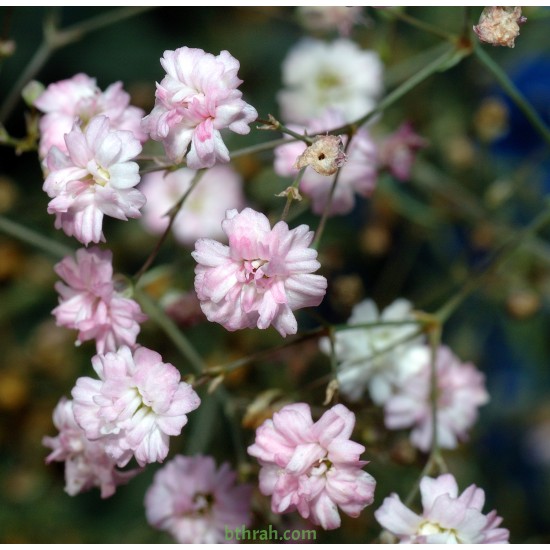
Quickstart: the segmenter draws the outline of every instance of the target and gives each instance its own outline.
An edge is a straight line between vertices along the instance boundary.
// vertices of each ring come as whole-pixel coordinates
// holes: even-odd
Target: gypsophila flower
[[[262,467],[260,473],[260,489],[263,494],[272,496],[272,512],[280,514],[297,510],[301,516],[326,529],[334,529],[340,527],[339,509],[351,517],[358,517],[361,511],[373,501],[376,482],[363,468],[367,463],[358,459],[365,450],[364,446],[349,440],[355,424],[355,415],[342,405],[336,405],[326,412],[317,422],[313,422],[309,405],[299,403],[283,407],[257,429],[255,443],[248,448],[248,453],[257,458]]]
[[[359,401],[362,397],[367,387],[371,398],[378,405],[385,403],[393,393],[395,387],[399,387],[405,377],[417,370],[415,364],[400,361],[401,357],[412,347],[416,346],[423,341],[422,335],[414,336],[419,328],[413,323],[406,323],[414,320],[411,303],[404,299],[398,299],[380,312],[373,300],[365,300],[355,305],[347,323],[351,327],[362,323],[393,322],[397,324],[392,324],[338,331],[335,335],[335,354],[338,365],[337,372],[339,391],[351,401]],[[328,355],[332,354],[330,340],[326,337],[319,340],[321,350]]]
[[[75,421],[73,410],[73,402],[63,397],[53,411],[53,423],[60,433],[55,437],[44,437],[42,441],[43,445],[52,449],[46,460],[47,464],[54,462],[65,462],[65,491],[71,496],[84,492],[96,486],[100,488],[102,498],[108,498],[114,494],[117,486],[126,483],[141,471],[137,469],[122,472],[116,468],[116,461],[106,453],[103,441],[91,441],[86,438],[84,432]]]
[[[406,181],[410,179],[413,166],[416,154],[420,149],[427,147],[428,143],[425,139],[415,133],[411,124],[405,122],[392,134],[381,143],[379,150],[380,163],[382,168],[387,168],[394,177],[401,181]]]
[[[452,449],[457,447],[459,441],[467,439],[469,430],[478,418],[478,408],[489,401],[489,396],[485,388],[485,377],[472,363],[462,363],[447,346],[441,346],[437,349],[436,360],[437,398],[437,442],[440,447]],[[408,377],[403,377],[402,382],[391,397],[385,403],[385,425],[390,429],[412,428],[410,439],[413,445],[425,452],[429,451],[432,441],[432,407],[430,398],[431,384],[431,354],[429,346],[419,346],[409,350],[400,359],[403,367],[413,371]]]
[[[346,154],[346,162],[340,169],[339,179],[332,198],[329,214],[338,215],[349,213],[355,205],[355,194],[365,197],[370,196],[375,189],[378,173],[378,150],[367,129],[361,127],[355,134]],[[330,196],[333,179],[307,169],[300,182],[300,191],[311,199],[313,212],[322,215]],[[282,176],[295,177],[297,170],[294,165],[297,159],[306,149],[306,145],[300,141],[295,141],[276,148],[275,153],[274,168],[276,173]],[[290,124],[289,128],[300,133],[306,131],[310,135],[322,134],[331,129],[341,126],[344,122],[344,118],[338,110],[328,109],[318,118],[308,121],[304,127]],[[345,146],[348,139],[345,135],[342,139]]]
[[[187,457],[178,455],[159,470],[145,496],[145,505],[147,520],[152,526],[170,533],[179,544],[207,544],[230,543],[226,535],[227,531],[250,525],[251,521],[250,505],[252,486],[245,484],[236,484],[236,474],[225,462],[218,470],[212,457],[202,456]]]
[[[520,35],[520,26],[526,22],[527,18],[521,15],[522,12],[521,7],[501,6],[490,6],[483,9],[477,26],[472,27],[475,33],[481,41],[497,46],[502,46],[514,48],[515,44],[515,39]]]
[[[221,240],[225,237],[220,225],[227,209],[242,208],[245,202],[242,187],[242,177],[230,166],[218,165],[205,172],[196,186],[188,197],[175,218],[172,227],[175,238],[181,243],[187,246],[193,246],[196,240],[202,237]],[[162,234],[165,230],[169,221],[167,214],[189,188],[195,172],[185,168],[170,173],[154,172],[143,177],[139,189],[148,199],[143,211],[142,223],[151,233]]]
[[[56,215],[55,227],[62,229],[68,235],[76,238],[85,245],[105,240],[102,232],[103,216],[107,215],[124,221],[141,216],[140,209],[145,203],[146,199],[141,192],[134,188],[140,180],[138,163],[130,161],[141,152],[141,145],[131,132],[112,130],[109,120],[106,116],[97,116],[91,120],[84,131],[76,123],[70,133],[65,136],[68,154],[53,146],[50,150],[46,160],[49,172],[43,187],[51,199],[48,205],[48,213]]]
[[[282,65],[282,79],[285,87],[277,96],[283,120],[294,123],[306,122],[311,119],[322,115],[327,108],[337,108],[343,113],[345,123],[351,122],[373,110],[382,92],[383,86],[382,77],[383,67],[377,52],[362,50],[352,41],[342,38],[331,43],[307,38],[301,41],[289,52]]]
[[[156,461],[161,462],[166,458],[169,448],[169,438],[180,434],[187,421],[186,414],[196,409],[200,404],[200,399],[190,384],[181,381],[180,373],[173,365],[163,362],[159,354],[145,347],[139,347],[134,351],[123,345],[118,351],[93,356],[92,365],[99,378],[80,377],[72,391],[75,419],[90,440],[103,440],[107,453],[116,460],[119,466],[124,466],[134,456],[140,466]]]
[[[83,73],[79,73],[72,78],[60,81],[49,85],[46,89],[34,102],[35,107],[44,113],[39,122],[40,135],[39,154],[41,158],[45,158],[51,147],[55,146],[62,151],[67,153],[64,135],[70,132],[76,122],[84,130],[92,118],[97,115],[105,115],[109,120],[110,125],[113,129],[129,131],[142,143],[146,141],[147,135],[141,128],[141,120],[144,114],[142,109],[129,105],[130,97],[122,88],[122,82],[117,82],[111,85],[103,92],[96,86],[96,80]]]
[[[134,346],[140,329],[139,324],[147,319],[136,302],[116,292],[113,280],[112,252],[94,247],[90,249],[79,249],[76,253],[76,259],[69,256],[57,264],[54,269],[64,282],[57,282],[55,287],[60,296],[58,306],[52,311],[58,326],[64,326],[78,331],[77,345],[88,340],[95,340],[98,354],[117,350],[121,345]]]
[[[229,247],[210,239],[199,239],[192,254],[197,263],[195,270],[195,289],[203,310],[208,320],[219,323],[231,331],[246,328],[267,329],[271,324],[283,336],[297,333],[297,323],[293,310],[320,305],[326,290],[327,282],[323,276],[313,274],[320,266],[316,250],[309,248],[314,235],[305,224],[291,230],[283,220],[271,228],[268,217],[247,207],[240,213],[236,210],[228,210],[221,227],[229,240]]]
[[[381,507],[375,511],[375,517],[382,526],[398,538],[401,543],[428,544],[499,544],[508,543],[509,530],[499,527],[503,519],[494,510],[485,515],[481,512],[485,502],[485,491],[472,484],[459,496],[457,482],[452,474],[443,474],[437,478],[423,477],[420,483],[420,487],[423,509],[422,515],[418,515],[404,505],[395,493],[385,499]]]
[[[229,153],[222,139],[220,131],[226,128],[239,134],[247,134],[250,130],[248,125],[258,117],[256,110],[242,99],[242,94],[237,88],[242,82],[237,76],[239,62],[224,49],[217,57],[200,49],[183,47],[174,51],[166,50],[160,62],[167,74],[157,86],[155,106],[150,114],[143,119],[142,126],[153,139],[163,143],[168,158],[175,163],[180,163],[186,157],[187,166],[192,169],[211,167],[217,162],[229,162]]]

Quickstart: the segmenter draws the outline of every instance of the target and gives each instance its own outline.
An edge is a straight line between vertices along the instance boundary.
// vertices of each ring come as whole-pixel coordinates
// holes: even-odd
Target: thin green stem
[[[74,253],[74,250],[60,243],[22,225],[6,218],[0,214],[0,230],[9,235],[23,242],[25,242],[39,249],[56,258],[61,258]]]
[[[550,147],[550,130],[536,111],[501,68],[486,52],[480,44],[476,44],[474,51],[476,57],[493,75],[508,95],[521,111],[544,140]]]
[[[385,14],[388,14],[414,27],[449,41],[456,41],[456,36],[450,33],[414,17],[399,9],[393,9],[389,8],[385,10]]]
[[[249,154],[253,154],[273,149],[282,145],[294,142],[297,139],[293,138],[292,139],[286,138],[280,138],[274,140],[247,147],[236,150],[230,153],[230,158],[232,160],[238,157],[244,156]]]
[[[169,215],[169,222],[164,232],[158,241],[155,247],[139,270],[133,277],[134,284],[136,284],[144,273],[149,269],[159,252],[170,232],[176,217],[180,211],[183,205],[206,171],[206,169],[201,169],[196,172],[192,180],[188,189],[171,209],[167,214]]]
[[[125,7],[117,10],[113,10],[61,30],[56,29],[55,17],[49,16],[45,23],[44,30],[44,39],[8,94],[0,110],[0,123],[4,123],[19,99],[23,87],[40,71],[54,51],[77,41],[89,33],[151,9],[151,7]]]

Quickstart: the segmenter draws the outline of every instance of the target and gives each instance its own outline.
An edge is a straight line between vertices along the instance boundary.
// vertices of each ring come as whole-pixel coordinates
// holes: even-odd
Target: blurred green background
[[[371,200],[361,200],[351,215],[330,220],[319,251],[323,274],[329,279],[329,291],[320,311],[330,322],[345,322],[354,303],[367,296],[383,306],[403,295],[419,309],[434,311],[486,260],[492,250],[540,212],[550,187],[549,154],[531,128],[506,100],[490,74],[472,57],[424,82],[388,110],[372,128],[374,136],[388,135],[407,119],[431,145],[421,153],[410,182],[400,183],[385,174]],[[146,525],[142,498],[158,465],[153,465],[105,502],[96,490],[71,498],[63,492],[63,464],[44,465],[43,435],[56,435],[50,416],[61,395],[69,395],[77,377],[91,374],[90,359],[95,347],[89,342],[75,349],[73,332],[57,327],[50,313],[57,303],[53,266],[59,259],[0,231],[0,543],[139,543],[170,542],[170,538]],[[487,492],[486,512],[496,507],[514,542],[550,542],[549,502],[550,476],[550,440],[533,437],[534,428],[550,424],[550,270],[548,232],[528,242],[482,289],[467,300],[444,328],[443,340],[464,360],[470,360],[486,373],[491,403],[483,408],[469,443],[444,455],[462,488],[474,482]],[[225,48],[240,61],[241,91],[263,118],[279,112],[274,95],[282,88],[280,65],[287,53],[306,33],[292,7],[237,8],[161,8],[148,10],[101,29],[53,53],[35,77],[46,85],[82,72],[96,78],[101,89],[120,79],[136,104],[149,112],[154,102],[154,84],[164,76],[159,60],[163,52],[186,45],[216,54]],[[407,494],[425,459],[408,446],[406,434],[385,434],[380,412],[366,406],[354,406],[358,417],[357,439],[367,446],[368,470],[378,481],[375,503],[356,520],[345,517],[340,531],[319,534],[318,542],[370,542],[380,533],[372,513],[391,491]],[[260,391],[278,387],[285,399],[309,401],[319,413],[330,372],[327,358],[319,355],[315,340],[254,362],[225,380],[237,420]],[[439,53],[442,39],[413,27],[380,10],[364,9],[365,24],[355,27],[351,36],[362,48],[378,50],[386,66],[386,88],[391,91]],[[0,214],[76,250],[78,244],[53,228],[53,217],[47,214],[40,166],[35,153],[15,154],[11,147],[0,148]],[[550,119],[550,21],[546,8],[525,8],[528,20],[513,50],[486,46],[486,51],[512,76],[548,123]],[[15,53],[0,63],[0,105],[41,43],[43,22],[53,9],[34,7],[1,7],[0,37],[15,41]],[[182,437],[171,441],[171,452],[203,452],[235,464],[236,444],[216,398],[207,395],[210,405],[192,415]],[[184,330],[208,364],[224,363],[281,342],[275,331],[228,333],[218,326],[202,323]],[[240,157],[234,165],[245,177],[245,191],[252,206],[278,216],[283,204],[274,195],[290,184],[272,171],[272,152]],[[133,274],[157,242],[136,222],[107,221],[105,230],[118,272]],[[170,289],[192,289],[193,263],[189,251],[169,240],[158,257],[154,280],[146,290],[158,300]],[[453,33],[461,32],[465,8],[407,8],[406,13]],[[151,321],[144,324],[139,340],[187,373],[191,370],[164,333]],[[119,8],[69,7],[54,10],[63,29]],[[226,136],[230,151],[277,137],[252,128],[248,136]],[[24,108],[20,101],[4,123],[11,136],[24,136]],[[256,495],[256,528],[276,521],[268,515],[268,499]],[[317,217],[303,212],[291,222],[317,224]],[[245,446],[251,442],[254,432],[245,426],[240,435]],[[300,328],[314,327],[317,322],[301,313]],[[476,24],[481,8],[471,8],[467,16]]]

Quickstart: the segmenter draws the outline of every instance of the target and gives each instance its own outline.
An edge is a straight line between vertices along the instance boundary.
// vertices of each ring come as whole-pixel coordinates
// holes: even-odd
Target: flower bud
[[[298,169],[311,166],[317,173],[328,176],[334,174],[347,161],[343,148],[342,140],[340,136],[326,135],[316,137],[313,142],[297,159],[294,167]]]
[[[515,38],[520,35],[519,26],[527,21],[526,17],[521,16],[521,7],[501,7],[493,6],[491,7],[485,7],[480,17],[479,24],[472,28],[481,41],[497,46],[504,46],[513,48]]]

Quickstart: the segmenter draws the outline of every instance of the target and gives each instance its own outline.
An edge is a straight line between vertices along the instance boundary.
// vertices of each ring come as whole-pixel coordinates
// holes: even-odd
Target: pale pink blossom
[[[86,438],[84,432],[75,421],[72,401],[62,398],[54,410],[53,415],[53,423],[60,433],[55,437],[44,437],[42,441],[43,445],[52,449],[46,460],[47,464],[54,462],[65,462],[65,490],[71,497],[95,487],[100,487],[102,499],[114,495],[117,485],[126,483],[141,471],[137,469],[123,472],[117,469],[115,460],[106,453],[103,441],[91,441]]]
[[[144,195],[134,188],[140,180],[138,163],[130,161],[141,152],[141,145],[131,132],[112,130],[108,117],[98,116],[91,120],[84,131],[76,124],[65,137],[68,153],[63,152],[55,146],[50,149],[47,158],[48,174],[43,187],[51,199],[48,205],[48,213],[56,215],[56,228],[62,228],[67,235],[74,236],[85,245],[105,240],[102,232],[103,216],[107,215],[124,221],[141,216],[140,209],[146,202]]]
[[[440,447],[452,449],[457,447],[458,442],[468,439],[468,431],[478,418],[478,408],[490,401],[485,386],[485,376],[471,363],[462,363],[447,346],[440,346],[437,351],[436,360],[437,396],[437,442]],[[412,444],[426,453],[430,448],[432,441],[432,407],[430,399],[431,387],[431,353],[428,345],[410,349],[400,360],[404,363],[410,363],[417,366],[409,377],[402,379],[400,386],[385,403],[385,424],[390,429],[412,428],[411,437]]]
[[[76,251],[76,258],[67,256],[53,268],[64,282],[57,282],[55,287],[59,295],[59,304],[52,312],[56,319],[56,325],[78,330],[77,345],[89,340],[95,340],[97,352],[116,351],[121,345],[134,346],[140,330],[140,323],[147,319],[136,302],[123,296],[115,290],[113,279],[112,255],[110,251],[94,247],[88,250],[82,248]]]
[[[272,419],[267,420],[257,429],[255,443],[248,448],[248,453],[257,458],[262,467],[260,473],[260,489],[263,494],[272,496],[272,512],[280,514],[297,510],[301,516],[326,529],[334,529],[340,526],[339,509],[351,517],[358,517],[361,511],[373,501],[376,482],[363,468],[367,463],[358,459],[365,450],[364,446],[350,440],[355,423],[355,415],[342,405],[337,405],[325,412],[317,422],[313,422],[309,405],[299,403],[286,406],[274,414]]]
[[[142,144],[148,138],[141,128],[141,120],[144,114],[142,109],[129,105],[130,97],[122,88],[122,82],[117,82],[111,85],[103,92],[96,86],[96,80],[83,73],[79,73],[71,78],[50,84],[34,102],[35,107],[45,114],[40,119],[39,125],[40,133],[39,153],[41,158],[45,158],[51,147],[55,146],[67,154],[67,149],[64,136],[70,132],[76,122],[84,129],[92,118],[97,115],[104,115],[108,117],[112,129],[131,131]]]
[[[349,36],[354,25],[362,23],[366,24],[367,20],[363,15],[363,6],[330,6],[300,6],[297,8],[299,18],[303,26],[308,30],[315,32],[329,32],[335,30],[342,36]]]
[[[227,209],[242,208],[245,202],[242,187],[242,177],[230,166],[218,165],[205,172],[186,200],[173,222],[172,231],[177,241],[187,246],[194,246],[195,241],[202,237],[221,240],[225,237],[220,225]],[[167,213],[188,190],[196,172],[183,168],[169,173],[155,172],[143,176],[139,189],[148,199],[143,211],[142,223],[151,233],[162,234],[165,230],[169,221]]]
[[[356,120],[374,109],[383,89],[383,66],[379,56],[375,51],[362,49],[354,42],[348,39],[342,38],[329,42],[307,38],[302,40],[291,49],[282,64],[282,78],[285,88],[279,92],[277,97],[283,119],[289,122],[302,123],[319,116],[328,108],[334,108],[341,111],[346,123]]]
[[[80,377],[72,391],[76,421],[90,440],[103,440],[107,453],[116,460],[119,466],[124,466],[134,456],[140,466],[156,461],[161,462],[166,458],[169,448],[169,438],[180,434],[187,421],[186,414],[199,407],[200,399],[190,384],[181,381],[180,373],[173,365],[163,362],[159,354],[145,347],[139,347],[134,351],[123,345],[118,351],[93,356],[92,365],[99,378]]]
[[[145,505],[147,520],[152,526],[170,533],[179,544],[207,544],[232,543],[226,536],[226,531],[248,526],[251,522],[250,504],[252,491],[252,485],[236,483],[236,474],[226,462],[218,469],[212,457],[206,456],[198,456],[188,457],[177,455],[156,473],[154,479],[145,496]]]
[[[341,215],[349,213],[354,207],[356,194],[363,197],[369,197],[373,192],[377,183],[378,171],[378,155],[377,148],[367,129],[361,127],[355,134],[347,151],[347,160],[340,170],[338,182],[333,195],[329,213],[333,215]],[[311,199],[313,212],[319,215],[323,214],[328,201],[334,178],[322,175],[308,168],[304,173],[299,186],[300,191]],[[275,149],[274,169],[277,174],[288,177],[295,177],[298,171],[294,166],[296,160],[306,149],[306,144],[300,141],[295,141]],[[306,132],[311,136],[322,134],[343,125],[345,120],[339,111],[332,109],[327,109],[320,117],[310,120],[303,126],[288,124],[289,128],[300,133]],[[347,136],[342,136],[344,146],[347,142]]]
[[[381,167],[387,168],[394,177],[401,181],[406,181],[410,179],[413,165],[418,151],[428,146],[427,140],[415,133],[411,123],[403,123],[398,130],[385,139],[380,146],[379,154]]]
[[[229,247],[211,239],[199,239],[192,254],[197,263],[195,270],[195,288],[203,311],[209,321],[220,323],[228,330],[232,331],[245,328],[267,329],[271,324],[283,336],[297,333],[297,323],[293,310],[320,305],[326,290],[327,282],[323,276],[312,274],[320,267],[315,249],[309,247],[313,239],[313,234],[305,224],[291,230],[285,222],[281,221],[271,228],[268,217],[247,207],[240,213],[236,210],[228,210],[221,227],[229,240]]]
[[[402,503],[398,495],[394,493],[385,499],[382,505],[375,513],[376,520],[388,531],[398,537],[401,543],[430,544],[499,544],[508,543],[509,530],[499,527],[502,520],[494,510],[487,514],[481,513],[485,500],[485,491],[472,484],[459,496],[457,482],[452,474],[443,474],[437,478],[423,477],[420,483],[420,488],[423,510],[422,515],[416,514]]]
[[[187,166],[192,169],[211,167],[217,162],[229,162],[229,152],[222,139],[220,131],[226,128],[239,134],[246,134],[250,131],[249,124],[257,118],[257,111],[242,99],[242,93],[237,89],[242,82],[237,76],[239,62],[225,50],[217,56],[196,48],[183,47],[173,51],[169,50],[165,51],[161,63],[167,74],[157,86],[155,106],[150,114],[143,119],[142,126],[153,139],[163,143],[168,158],[175,163],[180,163],[186,158]]]
[[[339,392],[351,401],[361,401],[367,388],[374,403],[381,406],[390,398],[395,388],[400,386],[405,378],[420,368],[416,362],[410,360],[406,362],[400,360],[410,349],[424,342],[422,335],[415,335],[418,331],[418,325],[413,322],[414,318],[412,305],[407,299],[399,298],[380,311],[372,300],[364,300],[355,305],[347,322],[349,329],[336,332],[334,336],[334,352],[337,363],[337,378],[339,386]],[[319,340],[320,349],[329,356],[332,352],[329,337],[324,337]],[[362,324],[374,325],[370,326],[352,328]]]

